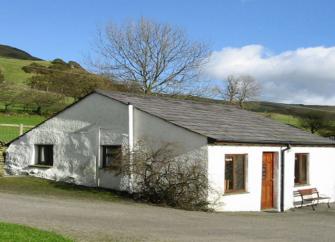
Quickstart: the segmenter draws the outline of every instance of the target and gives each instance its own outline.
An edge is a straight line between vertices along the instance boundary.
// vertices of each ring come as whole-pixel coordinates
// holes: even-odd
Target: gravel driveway
[[[191,212],[128,202],[110,202],[52,198],[0,193],[0,220],[4,221],[24,224],[44,229],[52,230],[70,236],[78,241],[314,241],[335,241],[335,209],[327,209],[321,206],[315,213],[309,208],[300,209],[282,214],[274,213],[215,213]]]

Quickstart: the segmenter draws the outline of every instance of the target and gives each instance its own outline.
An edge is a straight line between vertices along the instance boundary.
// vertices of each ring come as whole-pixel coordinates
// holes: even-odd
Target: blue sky
[[[270,97],[264,95],[265,99],[287,102],[318,103],[335,104],[335,97],[332,90],[335,90],[335,17],[335,1],[309,0],[209,0],[197,1],[167,0],[163,1],[145,0],[140,1],[92,0],[28,0],[1,0],[0,7],[0,43],[17,47],[27,51],[33,55],[48,60],[56,58],[62,58],[66,60],[73,60],[83,63],[86,57],[91,51],[97,28],[105,25],[110,21],[120,23],[126,20],[138,19],[142,16],[160,22],[166,22],[184,28],[188,33],[191,39],[205,41],[209,43],[214,53],[214,57],[208,70],[209,77],[217,80],[222,79],[231,73],[252,75],[262,83],[265,89],[263,93],[271,93]]]
[[[303,1],[239,0],[226,1],[222,0],[187,1],[177,0],[156,1],[152,0],[133,1],[77,0],[70,1],[32,0],[28,1],[8,0],[2,0],[0,7],[0,43],[11,45],[26,50],[35,55],[45,59],[52,59],[57,57],[79,61],[90,51],[97,26],[102,26],[110,21],[121,22],[128,19],[134,19],[145,16],[154,20],[171,23],[185,28],[189,34],[191,38],[208,41],[214,50],[219,50],[227,46],[238,47],[251,44],[260,44],[275,52],[279,52],[297,48],[323,45],[328,46],[335,43],[334,19],[335,1],[317,1],[307,0]]]

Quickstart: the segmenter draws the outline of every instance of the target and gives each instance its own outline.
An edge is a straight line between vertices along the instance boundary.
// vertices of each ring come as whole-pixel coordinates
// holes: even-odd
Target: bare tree
[[[135,82],[140,84],[143,93],[148,94],[155,92],[161,92],[170,93],[182,87],[186,82],[195,80],[203,63],[207,59],[209,52],[205,44],[198,42],[193,42],[189,40],[184,31],[167,24],[161,24],[142,18],[137,22],[129,22],[123,25],[109,24],[104,31],[100,31],[96,45],[96,49],[99,59],[93,63],[101,73],[109,73],[114,79],[123,81],[127,83]]]
[[[232,76],[228,76],[227,81],[227,86],[225,91],[224,92],[224,96],[228,101],[232,105],[237,96],[239,92],[239,84],[238,79],[231,75]]]
[[[238,103],[238,104],[242,109],[244,106],[244,102],[248,100],[250,100],[258,96],[259,93],[261,89],[260,84],[252,77],[247,75],[243,76],[237,76],[231,75],[227,77],[226,84],[225,88],[215,87],[214,89],[214,93],[218,94],[222,97],[230,104],[234,104]]]
[[[237,99],[240,107],[243,108],[244,106],[244,102],[251,99],[256,97],[259,93],[261,88],[260,89],[260,84],[252,77],[247,75],[245,76],[240,76],[238,79],[238,90]]]

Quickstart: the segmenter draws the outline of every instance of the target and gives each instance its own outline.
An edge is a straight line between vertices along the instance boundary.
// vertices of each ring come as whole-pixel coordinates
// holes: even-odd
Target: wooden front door
[[[270,152],[264,152],[263,155],[262,176],[262,191],[261,208],[264,209],[273,208],[273,180],[274,176],[273,172],[274,164],[274,153]]]

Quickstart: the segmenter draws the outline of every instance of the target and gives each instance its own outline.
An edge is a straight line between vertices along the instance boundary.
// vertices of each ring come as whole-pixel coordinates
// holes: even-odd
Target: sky
[[[97,30],[110,22],[121,23],[128,20],[135,20],[143,16],[158,22],[168,23],[183,28],[192,40],[203,41],[207,42],[213,51],[209,64],[206,68],[206,74],[209,79],[218,80],[223,80],[230,74],[242,75],[247,74],[252,76],[260,82],[263,88],[260,99],[291,103],[322,104],[335,105],[335,36],[335,1],[311,0],[207,0],[200,1],[192,0],[167,0],[163,1],[153,0],[130,1],[102,0],[61,0],[55,1],[43,0],[0,0],[0,43],[10,45],[27,51],[33,55],[48,60],[59,58],[77,61],[84,64],[86,58],[92,51]]]

